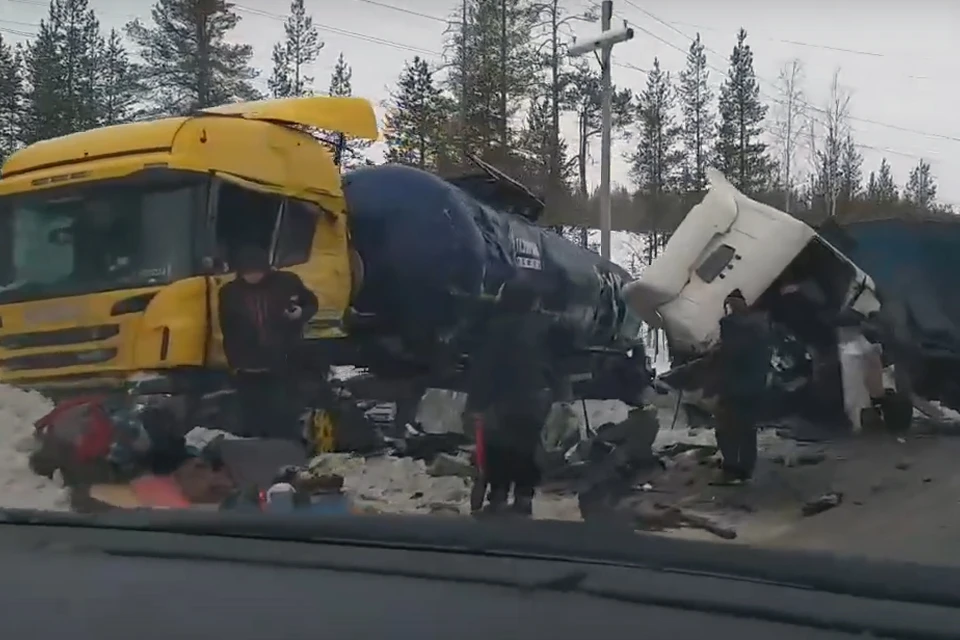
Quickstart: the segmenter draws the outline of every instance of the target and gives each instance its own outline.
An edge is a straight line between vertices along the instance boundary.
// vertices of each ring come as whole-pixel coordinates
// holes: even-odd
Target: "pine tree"
[[[249,64],[253,54],[253,46],[246,44],[233,44],[226,41],[227,35],[236,27],[240,20],[231,3],[221,0],[157,0],[151,11],[153,26],[146,26],[137,19],[126,25],[127,34],[137,47],[141,65],[141,77],[154,114],[186,114],[204,108],[236,101],[257,99],[261,96],[251,83],[258,73]]]
[[[681,136],[685,150],[684,189],[688,191],[704,191],[707,186],[706,170],[710,163],[714,137],[715,117],[710,106],[714,96],[708,84],[709,74],[704,46],[699,33],[689,47],[686,67],[679,75],[678,97],[683,118]]]
[[[847,213],[850,209],[850,205],[862,195],[863,185],[862,163],[863,159],[853,139],[852,135],[848,134],[844,140],[840,156],[839,174],[840,178],[840,189],[838,207],[840,213]]]
[[[449,102],[434,81],[433,73],[427,61],[417,56],[405,66],[398,83],[398,89],[392,96],[385,119],[385,139],[387,146],[386,158],[388,162],[406,164],[429,170],[436,170],[441,157],[450,153],[444,133],[444,123],[449,114]]]
[[[895,203],[899,201],[899,192],[892,174],[890,166],[886,158],[883,158],[878,173],[871,172],[869,177],[866,196],[869,201],[876,204],[883,205],[887,205]]]
[[[330,96],[352,96],[352,68],[345,60],[342,51],[338,57],[331,76],[328,92]],[[343,144],[343,153],[341,159],[341,166],[348,169],[367,164],[372,164],[364,155],[365,150],[372,144],[368,141],[364,140],[346,140]]]
[[[672,190],[677,186],[679,175],[679,166],[682,156],[677,146],[681,130],[676,124],[673,113],[675,97],[668,72],[663,72],[656,58],[648,75],[646,88],[638,97],[637,119],[641,131],[637,147],[631,158],[631,174],[638,187],[645,193],[656,196]]]
[[[601,115],[602,97],[600,73],[588,63],[581,63],[574,68],[568,87],[567,99],[577,119],[578,130],[576,155],[578,192],[585,201],[588,195],[587,180],[587,169],[591,155],[591,144],[601,133]],[[623,136],[635,121],[634,96],[631,90],[613,87],[611,103],[612,129],[615,135],[619,131]]]
[[[567,149],[565,140],[555,138],[552,123],[552,102],[548,95],[533,101],[528,110],[525,126],[519,135],[518,146],[523,155],[522,160],[523,170],[516,175],[535,192],[544,198],[548,207],[554,206],[559,207],[565,204],[564,199],[570,196],[568,188],[572,165],[566,162],[561,163],[559,167],[554,166],[555,153],[566,159]]]
[[[661,70],[659,60],[655,59],[647,80],[646,88],[638,97],[637,119],[640,129],[638,144],[630,159],[631,165],[630,173],[653,213],[648,222],[650,228],[648,238],[648,264],[656,257],[667,236],[661,233],[662,218],[661,214],[665,208],[663,195],[679,186],[682,155],[678,147],[681,130],[676,124],[673,113],[675,98],[668,73]]]
[[[342,51],[338,56],[331,77],[328,92],[330,96],[352,96],[352,68],[345,60]]]
[[[304,0],[292,0],[290,7],[290,13],[285,22],[285,40],[274,45],[272,54],[273,70],[268,85],[273,96],[278,98],[309,95],[312,91],[311,85],[315,79],[307,74],[307,69],[318,57],[324,45],[313,22],[313,18],[305,12]]]
[[[930,164],[924,160],[920,160],[917,166],[911,170],[907,183],[904,188],[904,199],[920,211],[926,212],[933,211],[936,203],[937,185],[932,173]]]
[[[759,192],[768,183],[770,162],[766,156],[766,146],[761,140],[762,124],[768,108],[760,101],[760,89],[753,65],[753,54],[749,45],[745,43],[747,32],[741,28],[738,34],[737,43],[730,57],[730,71],[722,86],[719,101],[719,113],[720,119],[717,138],[717,153],[719,167],[737,188],[748,194]]]
[[[457,136],[461,153],[478,153],[487,160],[509,171],[513,144],[517,133],[514,123],[516,115],[535,87],[539,64],[532,40],[537,18],[536,7],[527,0],[465,0],[463,13],[452,31],[451,48],[454,60],[448,80],[458,102]]]
[[[100,55],[100,68],[98,76],[98,99],[100,107],[100,125],[110,125],[128,122],[138,114],[138,104],[143,94],[143,88],[139,81],[138,71],[129,59],[128,54],[123,44],[122,36],[115,30],[111,30],[103,45]]]
[[[540,23],[538,41],[540,64],[543,73],[540,82],[542,89],[538,91],[545,101],[542,106],[547,110],[547,118],[544,122],[547,138],[548,179],[543,191],[550,209],[553,204],[552,200],[565,199],[569,196],[569,181],[570,167],[566,154],[566,149],[561,130],[561,119],[564,112],[575,106],[570,104],[568,87],[572,79],[565,48],[565,30],[572,21],[585,19],[583,14],[567,14],[562,0],[541,0],[532,7]],[[531,130],[530,125],[539,123],[528,118],[528,126],[522,137],[529,143],[538,137],[537,130]]]
[[[98,126],[100,122],[100,108],[97,91],[100,56],[103,44],[97,19],[86,0],[51,0],[47,18],[41,21],[38,35],[27,48],[26,61],[27,98],[24,119],[25,138],[29,142],[60,136]]]
[[[70,133],[65,122],[64,107],[65,100],[59,90],[63,83],[63,69],[60,56],[62,37],[58,16],[51,6],[48,18],[41,20],[37,36],[28,45],[25,53],[26,101],[22,123],[25,142],[30,143]]]
[[[21,129],[21,120],[24,98],[23,63],[20,49],[5,41],[0,33],[0,163],[13,152],[19,148],[23,141],[23,133]]]

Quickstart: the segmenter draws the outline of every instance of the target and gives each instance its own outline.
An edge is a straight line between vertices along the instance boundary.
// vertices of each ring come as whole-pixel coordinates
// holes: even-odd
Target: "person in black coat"
[[[557,386],[555,373],[552,324],[549,318],[537,311],[538,297],[535,290],[521,275],[507,282],[500,291],[498,312],[488,321],[483,335],[469,361],[467,413],[479,426],[477,435],[478,447],[483,450],[482,472],[489,489],[486,510],[493,512],[503,511],[513,489],[512,510],[521,515],[532,514],[532,502],[540,477],[537,455],[542,430],[551,407]]]
[[[270,437],[298,440],[302,437],[299,422],[303,408],[297,389],[292,361],[301,342],[305,323],[318,311],[318,299],[296,274],[272,269],[267,252],[256,246],[244,246],[236,252],[233,262],[237,277],[219,290],[219,316],[225,354],[229,365],[235,370],[235,386],[239,399],[244,435],[251,437]]]
[[[769,323],[764,313],[750,309],[740,289],[735,289],[725,300],[726,315],[720,320],[719,376],[719,403],[717,414],[716,441],[723,458],[721,483],[742,483],[752,478],[757,458],[757,424],[758,414],[766,395],[768,377],[772,367]]]

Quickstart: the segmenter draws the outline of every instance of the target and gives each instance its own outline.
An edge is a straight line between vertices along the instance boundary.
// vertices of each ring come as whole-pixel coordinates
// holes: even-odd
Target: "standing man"
[[[734,289],[724,301],[726,315],[720,321],[719,382],[720,400],[717,412],[716,441],[723,458],[721,479],[718,484],[741,484],[752,478],[757,458],[757,421],[766,391],[768,375],[771,370],[771,352],[768,323],[764,314],[751,310],[739,289]]]
[[[532,286],[520,274],[504,284],[499,296],[499,312],[489,320],[486,329],[469,361],[467,413],[474,421],[478,448],[478,465],[489,490],[485,512],[505,512],[511,488],[513,492],[512,512],[528,516],[532,514],[532,502],[540,477],[537,455],[542,430],[552,404],[555,378],[551,364],[550,320],[537,312],[538,297]]]
[[[242,413],[242,424],[246,436],[281,438],[295,440],[301,439],[299,421],[302,409],[292,360],[301,341],[305,323],[318,311],[318,300],[295,273],[272,270],[268,252],[257,246],[243,246],[235,253],[233,266],[237,274],[236,279],[223,286],[219,292],[219,311],[224,350],[228,363],[236,372],[235,383]]]

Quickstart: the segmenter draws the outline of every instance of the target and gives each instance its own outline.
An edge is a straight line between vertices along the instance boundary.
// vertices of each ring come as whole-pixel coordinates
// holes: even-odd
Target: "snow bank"
[[[69,511],[68,496],[60,483],[36,475],[29,469],[28,458],[33,446],[33,423],[52,409],[53,403],[43,396],[35,392],[21,390],[7,385],[0,385],[0,508],[17,508],[62,511]]]

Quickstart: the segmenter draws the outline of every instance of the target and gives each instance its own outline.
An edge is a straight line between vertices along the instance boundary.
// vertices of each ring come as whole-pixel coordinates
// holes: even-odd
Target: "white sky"
[[[635,39],[615,48],[614,82],[640,91],[646,75],[630,67],[649,68],[655,55],[667,71],[681,70],[690,39],[699,30],[708,49],[708,64],[725,72],[738,27],[747,29],[763,94],[775,97],[774,81],[782,64],[799,57],[806,67],[805,95],[813,106],[824,106],[833,72],[840,67],[842,84],[852,93],[851,112],[857,142],[863,146],[865,176],[886,155],[900,184],[921,157],[930,162],[938,180],[940,200],[960,206],[960,183],[952,178],[960,174],[960,125],[955,114],[960,97],[957,81],[960,63],[960,3],[941,0],[890,2],[808,0],[803,3],[765,3],[754,0],[614,0],[614,20],[629,20],[636,31]],[[334,61],[341,50],[354,69],[354,94],[382,102],[407,59],[417,54],[438,59],[443,48],[444,19],[458,6],[457,0],[305,0],[327,45],[313,70],[319,90],[325,88]],[[287,0],[244,0],[236,5],[243,19],[233,37],[255,45],[254,65],[263,70],[259,85],[265,90],[272,44],[281,38]],[[0,0],[0,32],[5,40],[24,41],[46,14],[48,4],[42,0]],[[150,0],[89,0],[105,28],[122,26],[130,17],[149,17]],[[614,181],[626,182],[626,168],[619,151],[614,153]],[[568,10],[584,10],[591,0],[565,0]],[[579,27],[581,35],[599,30],[598,24]],[[401,6],[404,11],[378,6],[376,2]],[[715,85],[723,79],[717,71],[711,73]]]

